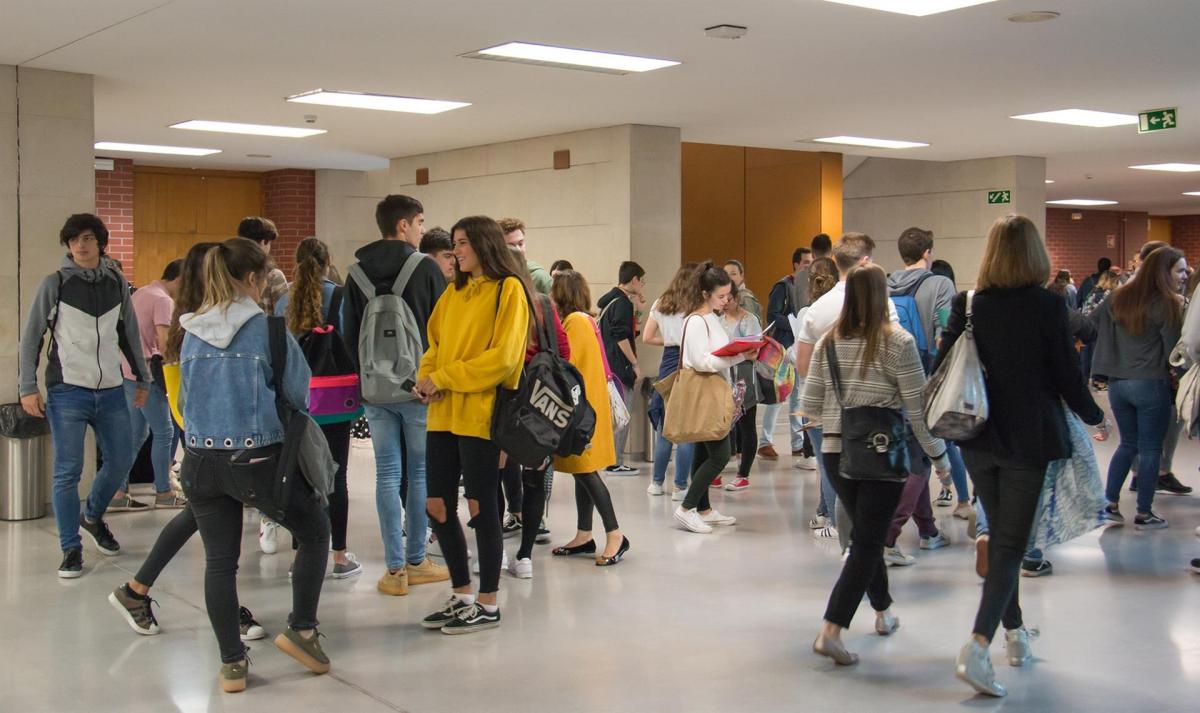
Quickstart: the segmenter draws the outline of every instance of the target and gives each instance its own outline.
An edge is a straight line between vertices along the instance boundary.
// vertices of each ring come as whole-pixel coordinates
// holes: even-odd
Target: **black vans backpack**
[[[582,376],[574,366],[560,357],[557,351],[557,337],[546,325],[549,303],[542,311],[543,319],[536,319],[537,311],[530,302],[531,313],[535,315],[539,351],[523,369],[517,388],[513,390],[498,386],[492,424],[492,440],[508,456],[526,468],[541,468],[552,455],[579,455],[587,446],[595,430],[595,413],[587,401]],[[497,310],[503,287],[503,280],[497,294]]]

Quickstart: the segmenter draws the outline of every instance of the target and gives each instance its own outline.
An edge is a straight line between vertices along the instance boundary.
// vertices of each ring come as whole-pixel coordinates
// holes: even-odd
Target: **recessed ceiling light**
[[[1050,179],[1045,179],[1045,183],[1048,184],[1054,184],[1055,182],[1054,180]]]
[[[1200,191],[1194,191],[1192,192],[1187,192],[1183,193],[1183,195],[1192,196],[1200,196]]]
[[[1061,200],[1046,201],[1047,204],[1054,205],[1079,206],[1091,206],[1114,205],[1118,203],[1117,201],[1107,200],[1081,199],[1065,199]]]
[[[206,156],[221,153],[221,150],[214,149],[142,144],[114,142],[95,142],[94,149],[99,150],[170,155],[195,156]]]
[[[279,126],[203,120],[191,120],[171,125],[169,128],[228,133],[293,138],[302,138],[326,133],[326,130]]]
[[[829,2],[920,17],[936,14],[973,6],[994,2],[996,0],[826,0]]]
[[[1061,110],[1010,116],[1014,119],[1099,128],[1128,125],[1135,125],[1139,122],[1137,115],[1131,115],[1080,109],[1065,109]]]
[[[1006,19],[1011,22],[1025,24],[1043,22],[1056,19],[1061,16],[1059,12],[1042,10],[1040,11],[1033,11],[1014,13]]]
[[[1188,173],[1200,171],[1200,164],[1184,163],[1164,163],[1160,164],[1138,165],[1128,167],[1133,169]]]
[[[518,62],[539,65],[620,74],[651,71],[681,64],[677,61],[667,60],[522,42],[511,42],[464,55],[464,57]]]
[[[928,147],[929,143],[883,139],[848,136],[836,136],[812,139],[813,142],[860,146],[877,148],[900,149],[923,147]]]
[[[399,112],[423,114],[437,114],[456,109],[470,106],[470,103],[346,91],[338,91],[318,89],[312,91],[290,96],[285,99],[289,102]]]

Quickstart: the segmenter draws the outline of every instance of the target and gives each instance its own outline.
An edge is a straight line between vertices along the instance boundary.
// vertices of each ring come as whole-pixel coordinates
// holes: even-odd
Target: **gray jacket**
[[[1169,379],[1168,357],[1181,338],[1181,325],[1172,326],[1162,306],[1157,304],[1149,313],[1143,333],[1135,336],[1116,322],[1112,315],[1111,302],[1113,291],[1087,320],[1089,327],[1094,328],[1096,341],[1092,369],[1093,374],[1101,375],[1116,379]]]
[[[904,292],[909,289],[925,274],[930,274],[918,287],[914,296],[925,333],[927,346],[932,354],[935,350],[936,339],[947,324],[956,290],[954,283],[946,277],[934,274],[923,268],[908,268],[893,272],[888,279],[888,285],[893,295]]]

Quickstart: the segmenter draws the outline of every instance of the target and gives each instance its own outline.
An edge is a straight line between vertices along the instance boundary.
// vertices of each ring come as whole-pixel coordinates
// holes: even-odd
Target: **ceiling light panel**
[[[95,150],[168,155],[193,156],[206,156],[221,153],[220,149],[197,148],[173,146],[115,142],[97,142],[93,145]]]
[[[1052,179],[1045,179],[1045,184],[1053,184],[1056,182]]]
[[[303,138],[326,133],[326,130],[318,129],[292,127],[205,120],[191,120],[171,125],[170,128],[214,132],[289,138]]]
[[[1099,128],[1129,125],[1136,125],[1139,117],[1132,115],[1082,109],[1065,109],[1052,111],[1010,116],[1014,119]]]
[[[1094,206],[1117,205],[1118,201],[1106,200],[1084,199],[1066,199],[1062,200],[1045,201],[1048,205],[1081,206],[1083,207]]]
[[[470,106],[471,103],[345,91],[337,91],[320,89],[287,97],[287,102],[352,108],[432,115]]]
[[[1141,170],[1146,170],[1187,173],[1200,171],[1200,164],[1184,163],[1164,163],[1160,164],[1138,165],[1130,166],[1129,168]]]
[[[658,59],[596,51],[520,42],[512,42],[463,55],[470,58],[497,60],[616,74],[639,73],[679,65],[678,61]]]
[[[994,2],[996,0],[825,0],[828,2],[919,17],[931,15]]]
[[[813,142],[870,147],[874,148],[901,149],[927,147],[929,143],[850,136],[835,136],[813,139]]]

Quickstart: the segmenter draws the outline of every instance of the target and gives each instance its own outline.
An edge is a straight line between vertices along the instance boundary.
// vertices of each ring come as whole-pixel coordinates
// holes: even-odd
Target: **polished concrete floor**
[[[617,567],[599,570],[587,559],[558,560],[537,547],[534,580],[501,579],[502,628],[469,636],[449,637],[423,630],[417,623],[448,595],[446,585],[422,585],[403,598],[384,597],[374,589],[383,564],[374,505],[371,449],[352,449],[350,547],[365,564],[365,575],[345,581],[325,580],[320,613],[333,672],[313,677],[266,641],[253,644],[250,688],[240,695],[221,694],[216,684],[217,650],[203,606],[203,550],[197,537],[167,569],[154,591],[162,635],[136,637],[105,600],[108,593],[135,571],[171,512],[110,515],[111,525],[124,550],[109,559],[86,546],[86,576],[70,581],[55,578],[59,555],[52,519],[0,524],[0,630],[7,660],[0,665],[0,711],[323,711],[490,712],[779,711],[932,711],[987,709],[1067,711],[1200,711],[1200,577],[1187,572],[1189,558],[1200,556],[1200,497],[1159,497],[1156,507],[1172,524],[1166,531],[1139,533],[1130,528],[1096,532],[1047,552],[1055,567],[1053,576],[1020,582],[1027,623],[1041,628],[1036,663],[1024,670],[1004,666],[1001,645],[993,646],[994,662],[1011,695],[1003,701],[977,698],[951,675],[955,654],[969,633],[980,590],[964,523],[936,510],[954,546],[920,553],[911,524],[900,543],[917,557],[917,566],[889,571],[902,629],[888,640],[871,634],[871,614],[865,602],[846,641],[863,659],[855,669],[837,669],[808,650],[841,564],[836,544],[813,538],[806,525],[817,498],[816,473],[792,469],[789,458],[756,464],[751,490],[714,495],[717,508],[740,519],[738,525],[703,537],[673,527],[671,499],[646,495],[647,475],[607,478],[623,529],[633,543],[627,559]],[[240,584],[241,598],[273,635],[284,625],[290,602],[287,555],[263,556],[257,548],[255,517],[247,510]],[[575,524],[570,475],[557,476],[549,521],[558,544],[570,537]],[[1185,482],[1199,486],[1200,446],[1184,442],[1175,468]],[[1097,446],[1103,467],[1115,445]]]

